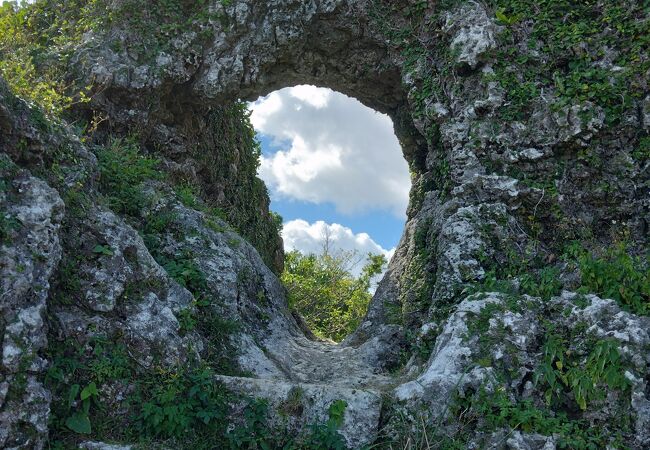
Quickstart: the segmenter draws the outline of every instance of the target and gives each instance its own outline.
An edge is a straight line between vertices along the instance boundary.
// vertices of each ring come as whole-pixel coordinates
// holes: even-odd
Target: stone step
[[[343,423],[339,429],[349,448],[356,449],[372,443],[377,437],[382,401],[381,392],[367,389],[348,388],[323,384],[302,383],[279,380],[222,376],[215,377],[232,391],[253,398],[265,399],[269,405],[270,420],[273,425],[287,426],[289,432],[299,432],[312,424],[325,423],[328,419],[328,410],[333,401],[342,400],[347,403]]]

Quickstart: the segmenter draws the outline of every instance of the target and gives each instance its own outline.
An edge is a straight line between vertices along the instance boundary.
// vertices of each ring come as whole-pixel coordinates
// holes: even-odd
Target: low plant
[[[338,431],[344,421],[345,411],[348,405],[344,400],[336,400],[328,407],[328,420],[322,424],[312,424],[310,427],[310,433],[304,443],[302,448],[317,450],[347,450],[346,442]]]
[[[156,169],[159,163],[157,159],[145,156],[140,153],[139,146],[134,139],[114,139],[106,146],[102,147],[97,150],[100,174],[99,184],[100,190],[107,197],[110,207],[116,212],[138,217],[146,204],[146,199],[140,186],[144,180],[161,178],[161,173]]]
[[[601,297],[614,299],[625,309],[636,314],[646,315],[650,314],[650,257],[644,258],[630,254],[625,244],[621,243],[607,249],[599,258],[581,247],[579,243],[572,243],[567,250],[567,258],[576,264],[581,274],[581,284],[579,291],[583,293],[593,293]]]
[[[196,369],[188,369],[159,370],[157,374],[144,380],[139,383],[137,396],[142,400],[141,410],[136,418],[136,426],[143,433],[154,436],[182,438],[190,429],[195,433],[212,428],[225,430],[227,426],[227,419],[229,410],[227,390],[214,380],[214,372],[208,367],[200,367]]]
[[[184,308],[176,314],[179,324],[180,328],[179,333],[183,336],[195,329],[197,324],[197,320],[194,311],[190,308]]]
[[[0,214],[0,243],[9,243],[11,235],[15,232],[19,230],[21,226],[20,222],[13,216],[8,214]]]
[[[482,431],[489,432],[501,429],[517,430],[527,433],[533,433],[555,437],[558,448],[563,448],[579,450],[590,450],[620,444],[621,438],[619,433],[591,426],[589,421],[571,418],[564,412],[554,411],[539,406],[532,400],[516,400],[510,397],[503,388],[498,387],[489,391],[484,387],[480,387],[478,391],[472,395],[462,398],[457,396],[452,405],[452,412],[462,425],[459,432],[452,436],[444,436],[446,440],[456,445],[448,447],[444,446],[440,448],[467,448],[459,444],[460,441],[467,444],[468,436],[463,434],[463,430],[470,430],[474,427]]]
[[[207,281],[205,275],[194,261],[193,256],[189,253],[185,253],[174,258],[169,257],[157,252],[154,256],[156,260],[174,280],[194,294],[198,295],[207,289]]]
[[[549,405],[555,397],[560,399],[568,392],[582,411],[586,410],[590,402],[603,399],[605,394],[604,386],[610,389],[623,391],[629,387],[629,382],[625,376],[622,361],[617,342],[612,339],[608,339],[597,341],[584,361],[567,348],[563,338],[556,334],[549,334],[543,347],[543,360],[537,370],[535,378],[537,384],[546,385],[545,398]]]
[[[67,427],[76,433],[81,434],[90,434],[92,431],[91,423],[89,418],[91,403],[97,403],[99,394],[95,382],[91,382],[82,389],[79,384],[72,385],[68,394],[68,408],[74,411],[65,421]]]
[[[71,339],[61,342],[51,340],[47,352],[51,365],[45,376],[45,383],[55,396],[51,406],[51,437],[53,446],[74,441],[77,435],[88,435],[100,432],[105,425],[103,421],[107,413],[100,400],[100,395],[107,383],[119,382],[131,379],[135,372],[134,365],[129,356],[125,346],[121,343],[98,335],[83,345]]]

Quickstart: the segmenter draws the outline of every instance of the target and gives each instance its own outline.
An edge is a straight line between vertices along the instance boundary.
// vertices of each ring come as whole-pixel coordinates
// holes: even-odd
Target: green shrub
[[[53,446],[60,445],[68,449],[78,435],[103,434],[108,424],[104,422],[108,414],[100,399],[100,394],[107,383],[132,379],[135,373],[135,368],[126,348],[122,343],[98,335],[83,345],[71,339],[61,342],[50,339],[47,355],[51,363],[45,377],[45,384],[54,396],[51,408],[50,438]]]
[[[274,430],[269,427],[268,419],[269,407],[267,401],[258,399],[249,402],[244,412],[244,426],[237,427],[228,433],[227,437],[231,449],[261,449],[306,450],[348,450],[345,441],[338,431],[343,423],[347,402],[340,400],[335,400],[328,408],[328,420],[323,423],[311,423],[300,436],[292,436],[279,430]]]
[[[196,327],[197,322],[195,314],[191,308],[185,308],[181,310],[176,314],[179,324],[179,332],[181,336],[185,335],[189,332],[193,331]]]
[[[117,213],[122,213],[137,217],[146,203],[145,196],[142,192],[141,184],[147,179],[161,179],[161,173],[156,169],[160,161],[140,154],[139,147],[135,140],[114,139],[108,145],[97,150],[100,173],[99,187],[101,192],[106,195],[110,206]]]
[[[593,426],[588,421],[568,417],[566,413],[553,411],[537,406],[530,400],[513,400],[501,389],[497,389],[493,392],[487,392],[485,388],[481,387],[478,392],[468,398],[456,398],[452,407],[452,411],[462,425],[461,430],[455,438],[453,442],[464,441],[462,431],[474,423],[481,430],[488,432],[504,428],[512,430],[519,430],[526,433],[535,433],[547,436],[556,436],[558,448],[581,450],[588,450],[604,448],[611,444],[618,445],[621,439],[619,432]],[[454,448],[467,448],[462,446]]]
[[[358,326],[366,313],[371,296],[369,290],[371,282],[382,270],[386,261],[384,255],[369,255],[360,277],[356,277],[351,274],[351,265],[357,257],[355,253],[341,253],[334,255],[327,252],[321,255],[304,255],[295,251],[286,255],[285,270],[281,278],[288,291],[289,305],[301,314],[313,332],[321,337],[340,341]]]
[[[107,16],[103,0],[68,0],[62,5],[60,1],[50,0],[38,0],[33,2],[17,1],[6,2],[0,6],[0,74],[4,77],[15,94],[43,111],[49,119],[60,117],[69,107],[76,103],[89,101],[84,92],[86,88],[70,89],[64,80],[68,62],[75,45],[80,42],[84,33],[92,29],[97,29],[106,22]]]
[[[560,272],[556,267],[548,266],[537,270],[529,264],[525,263],[515,269],[510,269],[511,273],[505,274],[503,268],[500,270],[493,269],[486,272],[484,279],[478,284],[470,285],[466,291],[470,293],[481,292],[500,292],[511,295],[519,294],[525,294],[547,300],[560,293],[563,285],[559,277]],[[518,287],[514,282],[516,277],[518,281]]]
[[[205,301],[199,301],[197,304],[198,309],[197,314],[194,318],[196,322],[196,328],[206,339],[206,343],[203,356],[205,361],[207,361],[214,370],[221,374],[239,376],[244,375],[236,363],[237,350],[231,341],[231,336],[238,331],[240,327],[238,323],[222,316],[219,310]]]
[[[186,288],[195,295],[200,295],[203,291],[207,289],[207,281],[205,275],[195,263],[191,254],[186,253],[173,259],[161,254],[156,254],[155,259],[165,270],[170,276],[182,286]]]
[[[282,244],[279,235],[282,218],[268,211],[268,194],[266,186],[257,176],[261,153],[261,148],[250,120],[250,112],[245,102],[233,102],[213,109],[205,119],[207,125],[205,133],[191,150],[191,155],[197,165],[198,184],[195,188],[208,207],[215,208],[216,216],[224,220],[257,249],[267,266],[279,274],[282,270]]]
[[[272,435],[272,431],[268,427],[268,420],[269,406],[267,401],[259,399],[248,402],[247,406],[244,410],[244,425],[236,428],[227,433],[227,439],[231,449],[259,449],[283,448],[278,443],[278,437]]]
[[[336,400],[328,407],[328,420],[323,424],[312,424],[310,427],[310,434],[305,441],[303,448],[317,450],[346,450],[347,448],[345,441],[338,431],[344,420],[344,414],[348,404],[343,400]]]
[[[567,251],[567,257],[576,262],[581,274],[581,286],[579,290],[584,293],[593,293],[601,297],[614,299],[625,309],[636,314],[646,315],[650,314],[650,259],[629,255],[625,244],[619,244],[605,251],[601,257],[597,257],[585,250],[579,244],[573,243]]]
[[[548,266],[543,268],[536,273],[535,272],[523,274],[520,278],[520,288],[523,293],[536,297],[539,297],[545,300],[549,300],[551,297],[559,294],[562,288],[562,283],[559,278],[560,272],[557,268]]]
[[[21,225],[19,221],[15,217],[0,212],[0,244],[5,243],[10,243],[12,234],[16,231],[20,229]]]
[[[211,369],[204,367],[193,370],[187,370],[179,369],[171,371],[161,371],[155,376],[140,383],[138,396],[143,400],[141,410],[136,419],[136,425],[141,432],[154,436],[183,438],[190,429],[194,433],[212,429],[225,430],[227,426],[227,419],[229,410],[227,390],[214,380],[214,375]]]
[[[554,397],[561,398],[566,392],[570,393],[581,410],[585,411],[589,402],[602,399],[605,393],[603,386],[618,390],[624,390],[630,385],[625,376],[617,342],[609,339],[596,342],[592,350],[583,362],[566,349],[563,338],[554,334],[549,334],[543,348],[543,360],[536,374],[536,381],[544,384],[547,388],[545,395],[547,403],[551,403]]]

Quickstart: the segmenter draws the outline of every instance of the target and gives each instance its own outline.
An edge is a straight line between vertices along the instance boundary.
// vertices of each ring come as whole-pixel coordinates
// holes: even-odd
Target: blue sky
[[[391,249],[397,245],[404,227],[404,218],[382,208],[376,208],[366,212],[345,213],[338,211],[335,203],[330,201],[315,203],[276,193],[275,189],[270,189],[272,202],[271,206],[272,210],[282,215],[285,222],[301,219],[311,223],[319,221],[324,221],[329,224],[336,223],[342,224],[357,233],[362,232],[369,234],[376,243],[386,249]],[[289,147],[290,143],[285,142],[285,146],[274,144],[271,137],[258,133],[258,139],[262,146],[263,155],[268,158],[278,151]]]
[[[408,169],[389,118],[366,107],[354,99],[327,89],[310,86],[298,86],[277,91],[250,104],[252,112],[251,118],[262,146],[262,159],[259,174],[269,188],[272,202],[270,207],[283,216],[285,248],[289,250],[296,249],[306,252],[319,252],[326,236],[334,247],[343,250],[356,250],[362,253],[383,253],[390,257],[400,238],[404,225],[410,180]]]

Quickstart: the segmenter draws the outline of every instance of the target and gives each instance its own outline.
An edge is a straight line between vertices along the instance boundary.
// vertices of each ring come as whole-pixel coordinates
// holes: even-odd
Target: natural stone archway
[[[356,98],[371,108],[391,116],[396,126],[396,133],[402,142],[407,160],[413,160],[419,148],[427,145],[420,134],[414,130],[399,60],[390,55],[390,48],[371,17],[372,2],[335,1],[283,1],[261,2],[241,1],[225,6],[218,2],[208,8],[213,18],[197,27],[208,39],[194,31],[161,38],[155,42],[165,49],[156,53],[148,50],[143,54],[131,48],[142,42],[144,36],[132,33],[134,29],[147,28],[133,23],[145,19],[126,17],[117,22],[103,45],[82,51],[75,61],[95,93],[91,106],[110,115],[113,127],[153,124],[160,126],[180,127],[188,115],[203,115],[208,108],[236,99],[253,100],[280,88],[300,84],[312,84],[330,88]],[[122,0],[112,5],[115,15],[125,14],[130,2]],[[168,134],[159,129],[152,139],[161,139]],[[175,139],[183,139],[183,133],[176,133]]]
[[[72,58],[78,74],[91,89],[91,103],[80,106],[80,113],[100,118],[99,133],[123,135],[136,130],[144,143],[165,159],[172,172],[193,166],[188,150],[209,138],[205,124],[214,110],[238,98],[252,99],[278,88],[300,83],[319,84],[350,95],[377,110],[391,115],[407,159],[417,165],[415,154],[426,152],[426,142],[414,128],[398,62],[391,59],[383,37],[371,27],[368,6],[362,2],[240,1],[224,7],[218,2],[209,9],[219,19],[200,24],[201,34],[196,29],[152,40],[135,31],[157,26],[155,22],[147,23],[148,18],[130,16],[129,2],[114,2],[112,15],[118,18],[107,33],[96,36]],[[308,339],[287,309],[285,295],[280,284],[246,243],[233,253],[231,237],[210,237],[212,245],[173,239],[165,249],[171,255],[191,254],[200,271],[207,275],[207,287],[225,306],[220,314],[237,319],[241,325],[234,338],[240,369],[253,378],[219,377],[231,390],[268,399],[277,409],[296,388],[305,396],[305,411],[297,422],[298,428],[325,419],[329,403],[339,399],[347,401],[346,419],[341,431],[351,449],[372,443],[378,433],[382,392],[396,384],[387,371],[396,365],[402,342],[401,326],[380,319],[367,322],[362,334],[339,347]],[[165,320],[157,319],[161,329],[155,330],[147,317],[163,317],[165,305],[188,305],[186,295],[148,296],[146,306],[140,306],[122,327],[138,335],[145,329],[149,337],[172,335]],[[54,313],[65,326],[64,335],[98,320],[100,329],[111,329],[114,325],[99,318],[57,307]],[[198,215],[176,204],[172,228],[184,229],[183,234],[206,234]],[[171,362],[187,348],[188,339],[173,338],[165,357]],[[122,228],[114,217],[101,215],[89,228]],[[143,245],[133,236],[131,245],[144,265],[152,264]],[[111,242],[115,231],[101,233]],[[259,297],[267,298],[267,304],[259,305]],[[149,338],[137,336],[141,345]],[[103,310],[111,313],[113,304]],[[144,214],[156,214],[155,208]],[[159,48],[151,53],[150,46]]]
[[[205,116],[212,106],[238,98],[252,100],[279,88],[300,84],[314,84],[330,88],[356,98],[366,105],[391,117],[407,161],[416,175],[424,169],[424,158],[428,151],[426,140],[414,125],[412,108],[408,98],[408,88],[403,79],[401,57],[393,55],[385,37],[373,16],[376,12],[373,3],[338,0],[319,2],[280,1],[264,2],[239,1],[224,7],[218,2],[209,9],[219,20],[212,20],[200,26],[211,38],[200,37],[195,31],[173,36],[159,54],[140,55],[139,59],[129,58],[129,43],[142,41],[142,35],[132,35],[133,19],[127,16],[116,24],[104,46],[79,53],[78,61],[96,93],[90,106],[111,116],[111,129],[134,128],[144,132],[155,146],[170,154],[182,151],[193,144],[197,127],[194,118]],[[381,333],[386,321],[383,303],[396,303],[398,280],[388,277],[371,307],[370,314],[374,319],[367,322],[364,330],[348,340],[357,344]],[[372,357],[388,367],[395,358],[384,355]],[[129,2],[118,2],[113,6],[117,12]],[[397,349],[401,340],[391,338]],[[401,245],[409,247],[410,236]],[[411,209],[410,218],[418,212]],[[398,265],[409,264],[400,259]],[[390,268],[389,273],[397,272],[401,271]],[[389,326],[391,336],[396,332]]]
[[[617,14],[574,7],[587,24],[557,33],[535,29],[536,10],[504,11],[500,2],[293,0],[246,0],[170,3],[114,0],[107,3],[109,21],[82,35],[73,52],[67,80],[89,88],[90,102],[76,105],[73,113],[97,125],[92,143],[81,142],[68,127],[44,126],[36,114],[0,85],[0,143],[3,147],[2,174],[12,194],[0,196],[2,207],[22,223],[2,230],[9,237],[2,250],[28,261],[19,267],[11,257],[2,259],[2,379],[0,383],[0,445],[42,449],[47,439],[50,395],[59,401],[69,394],[45,389],[45,370],[71,338],[90,351],[95,336],[118,336],[143,373],[154,372],[155,363],[183,367],[196,358],[221,369],[219,356],[205,351],[223,330],[217,326],[206,332],[192,328],[186,319],[200,314],[237,321],[237,329],[219,343],[250,377],[218,376],[230,389],[266,398],[279,416],[296,392],[304,393],[299,416],[288,419],[295,430],[325,418],[331,401],[344,398],[348,403],[341,431],[352,448],[375,441],[381,427],[395,444],[411,442],[421,424],[436,425],[434,438],[449,438],[469,448],[496,447],[533,448],[566,444],[566,428],[603,447],[614,444],[607,436],[620,436],[627,446],[640,449],[650,446],[649,320],[638,306],[624,303],[627,286],[607,293],[581,280],[581,264],[624,236],[630,259],[648,247],[648,134],[650,122],[646,50],[625,45],[645,35],[636,18],[648,15],[633,1],[617,2],[630,10],[620,27],[602,27]],[[238,175],[244,146],[222,147],[209,128],[236,98],[249,99],[298,82],[335,88],[392,117],[414,180],[405,233],[362,326],[339,347],[309,340],[288,311],[284,290],[269,266],[278,271],[278,241],[260,253],[197,200],[186,205],[166,180],[138,180],[138,213],[130,217],[103,197],[100,157],[115,137],[137,134],[144,151],[157,157],[168,174],[203,180],[196,154],[214,149],[231,154],[219,182]],[[604,399],[580,398],[566,385],[546,400],[547,385],[533,383],[541,369],[568,376],[546,350],[553,343],[581,371],[603,349],[615,348],[621,362],[616,385],[593,381],[608,392]],[[568,417],[552,431],[532,423],[524,427],[509,415],[522,409],[551,422]],[[544,4],[552,28],[579,20]],[[483,406],[509,419],[489,426],[473,415]],[[176,256],[192,279],[174,277],[168,258]],[[134,386],[116,383],[105,397],[112,402]],[[562,41],[578,30],[589,30],[582,44]],[[263,242],[273,240],[273,233],[254,224]],[[598,263],[612,268],[607,252]],[[264,199],[253,206],[266,215]],[[450,407],[460,397],[460,415]],[[642,265],[639,257],[624,266]],[[395,403],[382,405],[382,395]],[[601,436],[588,433],[605,427]],[[66,206],[61,224],[61,200]]]
[[[144,40],[142,35],[133,35],[133,22],[140,19],[126,17],[116,24],[107,44],[118,41],[112,48],[105,45],[79,55],[79,62],[88,66],[86,70],[100,93],[94,100],[109,110],[111,105],[129,101],[116,94],[121,91],[146,94],[151,99],[158,99],[159,104],[149,105],[148,109],[163,109],[165,100],[171,112],[188,104],[216,103],[237,98],[253,99],[283,87],[299,84],[316,84],[328,87],[354,97],[376,110],[393,114],[406,103],[399,67],[390,59],[384,37],[371,26],[367,3],[336,0],[323,2],[272,1],[268,2],[237,2],[225,7],[218,2],[208,9],[218,20],[210,20],[199,27],[209,38],[197,36],[194,31],[174,36],[159,53],[139,55],[138,60],[131,57],[129,45]],[[113,5],[116,14],[128,5],[122,1]],[[142,99],[133,95],[130,100],[136,106]],[[113,49],[121,43],[123,47],[118,53]]]

